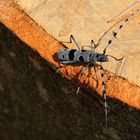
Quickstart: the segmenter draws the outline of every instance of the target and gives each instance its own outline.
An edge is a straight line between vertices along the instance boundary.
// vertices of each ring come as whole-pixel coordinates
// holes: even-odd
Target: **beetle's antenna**
[[[113,22],[117,20],[127,13],[128,12],[140,2],[140,0],[138,0],[136,1],[130,5],[118,14],[113,18],[112,19],[108,21],[108,23]]]

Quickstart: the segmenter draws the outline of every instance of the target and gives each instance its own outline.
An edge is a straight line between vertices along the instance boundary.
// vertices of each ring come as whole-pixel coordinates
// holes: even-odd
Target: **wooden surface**
[[[59,43],[59,42],[46,32],[40,27],[25,13],[15,4],[12,1],[8,0],[2,0],[0,4],[0,10],[1,12],[0,17],[0,21],[2,22],[14,32],[19,38],[25,42],[32,48],[38,51],[40,55],[46,59],[55,69],[59,66],[57,60],[56,62],[55,54],[57,51],[64,47],[63,45]],[[132,84],[125,79],[121,77],[117,77],[111,73],[107,71],[105,71],[105,82],[107,89],[107,95],[114,98],[114,97],[128,104],[137,108],[140,108],[140,89],[137,85]],[[97,91],[101,96],[102,94],[101,78],[100,78],[99,79],[99,86],[95,89],[96,85],[96,81],[94,80],[95,76],[94,72],[92,73],[93,79],[92,77],[90,78],[88,77],[88,73],[86,72],[84,76],[80,79],[78,79],[77,74],[81,71],[82,65],[78,66],[68,66],[61,69],[62,75],[66,77],[70,80],[77,80],[77,84],[79,80],[80,80],[81,86],[85,88],[86,89],[90,88]],[[100,71],[97,71],[97,75],[100,77],[100,76]]]
[[[137,140],[140,136],[140,111],[127,105],[128,104],[140,109],[140,87],[131,84],[126,80],[109,73],[105,71],[107,90],[108,96],[112,96],[122,101],[121,102],[117,100],[110,98],[108,100],[109,106],[108,127],[105,127],[104,108],[103,103],[100,96],[97,96],[96,92],[88,88],[94,89],[95,82],[92,78],[88,79],[86,75],[80,80],[84,94],[75,95],[75,87],[78,81],[73,82],[76,74],[81,70],[82,66],[69,66],[63,69],[62,68],[63,75],[69,79],[69,81],[60,75],[55,75],[55,70],[58,65],[53,56],[63,46],[34,22],[29,16],[10,0],[1,0],[0,3],[0,139],[4,140],[35,139],[62,139],[78,139],[82,140],[89,139],[101,140],[110,139],[116,140],[129,139]],[[101,88],[96,90],[101,94]],[[90,93],[91,96],[87,95]],[[122,102],[126,102],[127,104],[123,103]]]
[[[46,62],[46,60],[41,57],[39,53],[35,51],[27,44],[22,40],[10,29],[0,22],[0,140],[5,140],[67,140],[65,139],[85,140],[85,138],[89,140],[97,140],[114,139],[112,140],[130,139],[137,140],[140,136],[140,111],[114,99],[109,99],[110,110],[108,120],[108,127],[105,127],[104,112],[104,107],[102,104],[101,97],[96,98],[96,93],[91,90],[92,96],[87,96],[86,94],[82,94],[76,95],[75,92],[74,83],[64,78],[60,75],[56,75],[54,70]]]
[[[110,27],[115,23],[107,23],[107,21],[111,19],[128,6],[134,2],[134,0],[123,0],[125,1],[119,0],[108,0],[107,2],[104,0],[71,0],[73,1],[67,0],[39,0],[41,1],[33,0],[16,0],[21,7],[40,25],[49,33],[53,36],[60,41],[65,42],[69,41],[69,37],[72,33],[80,45],[90,45],[91,38],[96,42],[102,34]],[[139,25],[140,19],[140,14],[138,14],[132,18],[120,33],[117,38],[113,43],[111,47],[107,51],[107,53],[119,58],[125,57],[121,66],[117,73],[119,77],[120,76],[125,78],[132,83],[136,84],[136,85],[140,86],[140,60],[139,62],[140,54],[140,23]],[[118,63],[111,59],[109,63],[104,64],[104,68],[109,71],[115,73],[116,68]],[[98,47],[97,51],[101,52],[106,45],[112,33],[117,27],[114,27],[112,31],[106,35],[100,46]],[[128,15],[135,11],[138,8],[140,8],[140,4],[139,4],[129,12],[128,11]],[[66,43],[64,44],[71,48],[76,46]]]

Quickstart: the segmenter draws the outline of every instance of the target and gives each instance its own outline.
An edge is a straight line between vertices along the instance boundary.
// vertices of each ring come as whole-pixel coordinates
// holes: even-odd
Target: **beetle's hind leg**
[[[95,64],[93,64],[94,71],[95,73],[96,81],[96,85],[95,90],[98,86],[98,80],[96,68]]]
[[[85,71],[86,71],[90,64],[89,62],[87,65],[83,67],[79,75],[79,81],[78,86],[76,92],[76,94],[79,94],[80,88],[80,79],[83,75]]]

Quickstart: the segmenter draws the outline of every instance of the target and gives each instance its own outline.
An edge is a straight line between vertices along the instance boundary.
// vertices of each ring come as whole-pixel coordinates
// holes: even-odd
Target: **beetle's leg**
[[[79,75],[79,79],[81,78],[88,67],[89,67],[90,63],[87,64],[87,65],[83,67]],[[80,90],[80,80],[79,80],[78,89],[77,87],[76,94],[78,94]]]
[[[73,35],[70,35],[70,43],[74,42],[78,49],[78,50],[82,50],[80,48]]]
[[[96,68],[95,64],[93,64],[93,66],[96,78],[96,85],[95,90],[98,86],[98,80]]]

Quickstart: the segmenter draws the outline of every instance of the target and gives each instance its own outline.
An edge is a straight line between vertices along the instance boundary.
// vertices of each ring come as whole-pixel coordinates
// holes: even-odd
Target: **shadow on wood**
[[[39,56],[39,54],[31,49],[29,46],[22,41],[12,32],[4,25],[0,22],[0,111],[0,138],[4,140],[19,139],[86,139],[110,139],[108,138],[117,139],[138,139],[140,136],[140,111],[126,105],[114,99],[109,99],[110,110],[108,119],[109,123],[109,127],[107,129],[104,125],[104,107],[102,104],[101,98],[97,95],[91,90],[87,91],[87,89],[83,87],[88,85],[82,85],[83,92],[87,94],[83,94],[75,95],[75,89],[73,85],[77,84],[73,80],[69,81],[59,75],[56,75],[55,72],[43,58]],[[94,96],[91,98],[91,94]],[[89,93],[89,96],[86,95]]]

